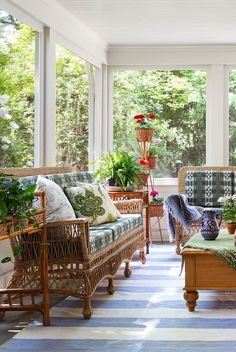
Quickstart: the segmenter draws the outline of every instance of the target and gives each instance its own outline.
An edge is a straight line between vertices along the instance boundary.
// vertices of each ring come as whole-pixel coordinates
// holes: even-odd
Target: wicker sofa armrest
[[[122,214],[142,214],[143,208],[143,200],[141,199],[129,199],[131,200],[113,201],[114,204],[120,212]]]
[[[79,218],[74,219],[59,221],[53,221],[47,223],[47,231],[49,247],[49,253],[53,252],[53,248],[60,246],[61,247],[59,256],[61,255],[61,251],[63,251],[63,247],[65,247],[65,253],[67,253],[67,256],[73,253],[77,255],[80,258],[86,259],[89,255],[89,223],[87,219]],[[50,248],[52,249],[50,252]]]

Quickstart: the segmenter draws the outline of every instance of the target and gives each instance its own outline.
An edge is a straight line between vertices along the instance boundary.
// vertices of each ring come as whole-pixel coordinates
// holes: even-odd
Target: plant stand
[[[49,314],[48,276],[48,266],[47,243],[45,204],[45,195],[41,192],[36,192],[35,196],[40,198],[40,207],[37,211],[36,216],[37,226],[35,226],[35,220],[22,230],[16,231],[0,235],[0,241],[9,239],[13,250],[19,246],[22,248],[22,252],[17,255],[14,259],[15,263],[13,275],[14,279],[11,279],[6,289],[0,289],[0,297],[5,296],[0,302],[0,314],[2,318],[6,311],[39,310],[43,316],[43,325],[50,325]],[[32,263],[36,262],[36,258],[38,255],[40,259],[40,266],[38,267],[32,265],[32,270],[40,270],[40,280],[41,284],[40,287],[26,288],[25,287],[30,287],[30,282],[22,281],[21,276],[22,271],[29,270],[22,264],[27,260],[32,261]],[[41,238],[41,243],[42,245],[37,248],[35,246],[34,236]],[[22,288],[14,288],[14,285],[11,286],[13,280],[18,280],[21,284]],[[35,297],[42,294],[42,302],[36,303]],[[25,302],[25,296],[30,296],[30,303]]]
[[[163,243],[163,237],[161,225],[160,221],[164,215],[164,208],[163,204],[149,204],[150,218],[150,238],[152,242],[152,230],[153,226],[157,224],[158,225],[158,229],[160,234],[161,243]],[[152,225],[151,220],[151,218],[156,218],[156,220],[155,224]]]

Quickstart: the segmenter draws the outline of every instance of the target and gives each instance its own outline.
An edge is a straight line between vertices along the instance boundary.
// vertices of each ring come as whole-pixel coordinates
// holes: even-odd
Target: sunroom
[[[126,153],[142,164],[147,155],[137,141],[135,130],[142,120],[155,115],[154,138],[148,148],[154,148],[157,156],[155,167],[150,171],[145,191],[157,191],[162,198],[178,193],[178,171],[183,166],[232,167],[233,173],[236,159],[236,55],[234,9],[235,1],[137,0],[100,0],[0,0],[0,168],[76,167],[81,171],[95,172],[99,166],[99,159],[108,153]],[[41,313],[19,313],[7,312],[2,322],[2,351],[23,349],[31,351],[78,350],[89,351],[102,350],[162,351],[181,350],[186,343],[186,351],[209,350],[218,344],[219,350],[235,344],[234,324],[235,294],[227,284],[215,293],[203,291],[194,316],[186,309],[181,290],[184,286],[183,276],[178,276],[181,269],[181,257],[176,255],[174,245],[169,243],[169,226],[167,214],[147,220],[148,212],[144,211],[148,245],[145,265],[140,264],[135,255],[132,275],[128,280],[121,278],[122,268],[116,275],[114,295],[108,297],[102,282],[92,298],[93,316],[89,321],[83,320],[79,300],[69,296],[50,298],[50,326],[42,327]],[[4,289],[13,269],[13,263],[0,263],[0,286]],[[0,259],[9,255],[9,244],[0,241]],[[20,330],[13,338],[13,330]],[[204,333],[203,326],[210,335]]]

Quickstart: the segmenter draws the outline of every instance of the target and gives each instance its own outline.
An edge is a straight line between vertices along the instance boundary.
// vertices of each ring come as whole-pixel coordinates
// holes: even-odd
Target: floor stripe
[[[195,329],[173,328],[165,329],[167,328],[156,329],[150,322],[145,329],[137,328],[123,328],[117,327],[113,329],[104,328],[70,327],[29,327],[21,331],[17,335],[17,339],[53,339],[57,340],[64,339],[94,339],[111,340],[115,339],[132,340],[146,340],[144,339],[159,341],[192,341],[196,340],[207,341],[236,341],[236,329],[223,329],[219,335],[219,329]]]
[[[142,265],[136,256],[131,264],[132,275],[129,279],[123,276],[124,264],[119,270],[114,281],[115,291],[113,296],[108,295],[106,290],[107,280],[100,284],[92,298],[93,314],[91,320],[83,320],[82,311],[83,302],[75,297],[68,297],[51,309],[50,313],[52,326],[48,327],[40,326],[41,322],[36,321],[22,329],[22,325],[18,327],[20,333],[0,347],[0,352],[31,352],[52,351],[63,352],[68,351],[91,352],[99,351],[108,352],[213,352],[224,352],[227,348],[232,352],[236,352],[236,291],[200,291],[195,313],[189,312],[183,297],[184,275],[179,276],[181,264],[181,257],[175,254],[175,245],[157,245],[150,248],[150,253],[147,257],[147,265]]]

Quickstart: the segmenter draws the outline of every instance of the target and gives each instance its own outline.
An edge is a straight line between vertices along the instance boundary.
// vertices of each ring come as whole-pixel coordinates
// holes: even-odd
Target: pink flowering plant
[[[156,128],[159,121],[158,120],[156,116],[157,115],[151,114],[147,115],[139,114],[134,116],[134,119],[136,123],[138,128]]]
[[[151,204],[163,204],[164,202],[164,197],[159,196],[158,190],[157,192],[155,189],[152,189],[152,191],[150,193],[151,200],[150,201]]]

